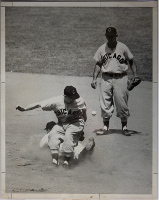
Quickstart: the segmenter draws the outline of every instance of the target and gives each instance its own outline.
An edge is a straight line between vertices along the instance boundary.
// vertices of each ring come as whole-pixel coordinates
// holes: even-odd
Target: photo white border
[[[157,111],[158,105],[158,39],[157,31],[158,29],[158,14],[157,5],[158,5],[157,1],[144,1],[140,2],[135,2],[1,2],[1,195],[2,199],[86,199],[100,199],[106,200],[120,199],[122,200],[127,199],[131,200],[138,199],[136,200],[143,199],[158,199],[158,109]],[[134,194],[130,195],[120,194],[41,194],[13,193],[5,193],[5,7],[25,7],[33,7],[152,7],[153,9],[153,78],[152,82],[153,88],[153,117],[152,115],[153,123],[153,134],[152,139],[153,137],[152,150],[153,154],[152,159],[152,195],[141,194],[139,195]]]

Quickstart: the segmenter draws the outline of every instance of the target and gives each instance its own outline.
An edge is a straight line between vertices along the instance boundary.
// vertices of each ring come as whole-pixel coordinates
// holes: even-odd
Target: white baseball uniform
[[[110,117],[111,117],[114,110],[114,103],[115,101],[117,113],[117,117],[121,118],[122,121],[126,121],[130,114],[129,115],[128,102],[128,95],[127,84],[128,78],[126,73],[128,69],[128,61],[130,61],[133,57],[132,53],[130,51],[126,45],[118,41],[116,47],[112,49],[108,47],[107,43],[106,43],[99,47],[97,51],[94,56],[94,60],[99,63],[104,58],[104,62],[101,69],[102,73],[101,79],[100,98],[101,114],[103,118],[104,121],[108,121]]]
[[[80,137],[85,125],[83,114],[82,110],[86,109],[86,105],[82,97],[80,97],[72,102],[73,103],[65,103],[64,100],[64,96],[62,95],[60,96],[54,97],[47,100],[42,101],[40,104],[41,106],[44,111],[54,111],[58,119],[58,122],[49,133],[48,136],[48,142],[49,148],[55,152],[59,150],[60,145],[63,141],[62,150],[62,151],[69,154],[73,152],[74,151],[74,147],[78,144],[78,140]]]

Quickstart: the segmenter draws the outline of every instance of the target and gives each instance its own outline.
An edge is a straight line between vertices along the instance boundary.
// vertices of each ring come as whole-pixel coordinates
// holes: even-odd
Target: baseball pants
[[[69,154],[73,153],[74,149],[74,147],[78,145],[78,142],[82,132],[84,128],[84,121],[80,121],[82,122],[75,122],[71,124],[64,125],[60,124],[55,125],[51,131],[49,132],[48,139],[48,145],[51,151],[55,153],[58,153],[59,147],[60,149],[60,144],[63,143],[62,145],[62,149],[61,150],[65,153],[69,155]]]
[[[127,83],[128,79],[127,75],[119,76],[115,77],[111,77],[108,75],[104,73],[103,72],[101,80],[100,93],[100,98],[101,114],[102,118],[103,116],[103,121],[109,121],[109,120],[112,115],[114,111],[114,103],[116,107],[117,117],[118,117],[122,120],[120,121],[127,121],[127,118],[130,116],[128,106],[128,101],[129,93],[127,89]]]

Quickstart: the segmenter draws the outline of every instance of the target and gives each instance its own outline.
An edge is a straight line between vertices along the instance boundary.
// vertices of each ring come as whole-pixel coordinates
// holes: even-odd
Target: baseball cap
[[[50,130],[57,124],[53,121],[51,121],[47,123],[45,129],[43,130]]]
[[[105,29],[107,30],[106,31],[105,35],[108,36],[112,36],[117,35],[117,32],[115,28],[113,27],[109,27]]]
[[[77,92],[76,88],[72,86],[66,86],[64,90],[64,95],[65,95],[69,97],[70,96],[74,96],[76,100],[77,99],[80,97],[78,93]]]

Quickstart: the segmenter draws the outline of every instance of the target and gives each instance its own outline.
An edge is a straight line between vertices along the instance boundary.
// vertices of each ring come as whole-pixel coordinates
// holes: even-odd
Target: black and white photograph
[[[2,121],[1,145],[3,154],[1,172],[3,181],[2,192],[2,197],[6,199],[30,198],[55,199],[125,199],[156,199],[157,191],[157,131],[157,59],[155,38],[157,34],[156,22],[157,18],[157,3],[143,2],[127,2],[126,6],[120,3],[116,6],[109,5],[96,2],[71,6],[40,6],[36,5],[32,6],[25,6],[12,3],[1,5],[1,28],[2,76],[1,82],[2,92],[2,102],[4,106]]]

